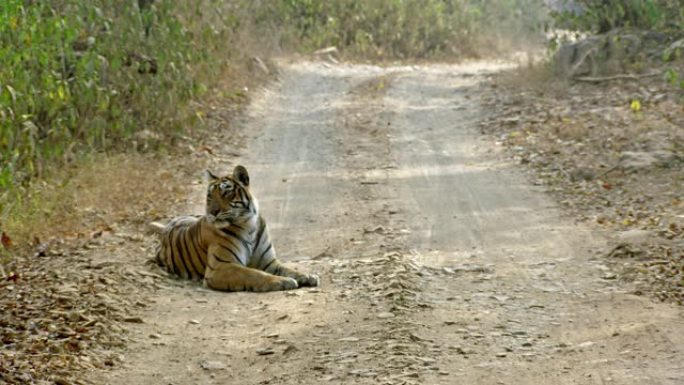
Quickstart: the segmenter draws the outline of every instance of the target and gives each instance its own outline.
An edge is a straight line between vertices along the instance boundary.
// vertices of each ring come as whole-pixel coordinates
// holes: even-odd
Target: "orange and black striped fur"
[[[157,262],[169,272],[184,278],[196,280],[204,279],[205,285],[215,290],[230,291],[256,291],[260,292],[292,289],[302,286],[317,286],[319,282],[318,276],[301,273],[286,267],[277,259],[265,222],[259,213],[258,203],[249,190],[249,177],[246,169],[242,166],[236,166],[231,176],[218,177],[207,171],[208,182],[206,213],[202,216],[184,216],[173,219],[163,230],[161,236],[161,243],[157,251]]]

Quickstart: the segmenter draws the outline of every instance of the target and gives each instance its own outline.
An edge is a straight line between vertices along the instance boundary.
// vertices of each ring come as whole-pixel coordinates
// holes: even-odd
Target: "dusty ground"
[[[112,369],[85,372],[86,380],[99,384],[309,383],[532,384],[677,384],[683,382],[684,321],[681,308],[629,294],[631,288],[609,278],[603,255],[608,244],[602,230],[585,223],[576,223],[525,177],[496,144],[477,132],[483,114],[481,81],[498,67],[480,65],[385,68],[307,63],[284,64],[279,81],[257,96],[241,124],[246,136],[214,150],[217,168],[227,169],[238,162],[247,166],[281,258],[302,269],[322,275],[321,288],[264,294],[211,292],[193,284],[171,280],[138,258],[134,259],[152,288],[148,304],[136,313],[143,322],[129,327],[130,346],[119,353]],[[187,211],[201,212],[202,185],[198,184]],[[153,242],[142,240],[149,254]]]
[[[144,261],[153,254],[154,237],[129,234],[124,228],[99,235],[75,262],[82,280],[92,286],[92,295],[105,303],[94,324],[126,329],[117,340],[77,359],[82,370],[76,381],[98,384],[297,384],[301,383],[434,384],[472,383],[483,384],[681,384],[684,380],[684,320],[681,307],[630,294],[634,287],[613,277],[604,255],[611,246],[610,233],[592,223],[577,222],[523,174],[499,144],[479,134],[480,123],[490,111],[482,105],[493,92],[480,84],[498,65],[429,66],[384,68],[299,62],[282,65],[279,81],[258,94],[239,125],[243,136],[232,136],[206,150],[211,164],[218,172],[239,163],[246,166],[281,258],[298,268],[322,275],[321,288],[264,294],[215,292],[169,277]],[[197,178],[186,212],[202,212],[203,185]],[[198,158],[197,175],[205,165],[206,154]],[[94,320],[75,317],[75,323],[87,324]]]

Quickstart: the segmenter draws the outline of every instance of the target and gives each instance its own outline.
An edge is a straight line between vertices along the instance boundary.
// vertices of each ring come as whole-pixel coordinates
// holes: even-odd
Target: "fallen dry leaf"
[[[9,250],[13,245],[13,243],[10,237],[3,231],[0,238],[3,246],[4,246],[4,248]]]

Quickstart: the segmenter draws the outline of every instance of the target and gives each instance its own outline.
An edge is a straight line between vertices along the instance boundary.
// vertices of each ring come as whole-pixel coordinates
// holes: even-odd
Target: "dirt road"
[[[478,123],[487,112],[478,107],[482,89],[478,85],[496,65],[437,66],[386,68],[309,63],[283,64],[279,81],[257,95],[242,124],[244,147],[235,161],[246,166],[281,258],[304,270],[322,275],[321,288],[264,294],[212,292],[188,283],[167,282],[153,297],[154,302],[141,317],[146,321],[131,328],[135,341],[124,355],[122,364],[107,372],[89,373],[89,379],[101,384],[310,384],[324,382],[334,384],[684,384],[684,319],[681,308],[628,294],[630,289],[617,283],[601,259],[609,238],[565,215],[510,162],[491,139],[478,135]],[[188,210],[202,212],[202,185]],[[224,154],[237,151],[225,145]]]

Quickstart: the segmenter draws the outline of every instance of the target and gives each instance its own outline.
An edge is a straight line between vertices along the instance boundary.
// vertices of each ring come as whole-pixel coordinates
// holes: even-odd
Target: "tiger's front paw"
[[[287,277],[282,277],[278,282],[278,286],[277,290],[290,290],[295,289],[299,287],[297,280]]]
[[[303,274],[297,278],[297,281],[300,287],[306,286],[311,287],[315,287],[319,286],[320,280],[318,276],[313,274]]]

